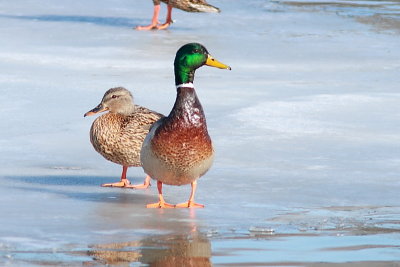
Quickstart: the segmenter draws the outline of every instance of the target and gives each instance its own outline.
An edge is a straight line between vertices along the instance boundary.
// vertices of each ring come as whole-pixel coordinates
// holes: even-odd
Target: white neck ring
[[[176,86],[177,89],[182,87],[189,88],[194,88],[194,87],[193,83],[182,83],[184,84],[180,84]]]

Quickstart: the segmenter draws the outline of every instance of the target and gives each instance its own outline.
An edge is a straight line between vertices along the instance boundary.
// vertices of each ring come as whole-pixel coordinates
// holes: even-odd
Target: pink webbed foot
[[[130,181],[127,179],[121,179],[121,181],[120,182],[112,183],[107,183],[100,185],[103,187],[117,187],[122,188],[126,187],[130,185]]]

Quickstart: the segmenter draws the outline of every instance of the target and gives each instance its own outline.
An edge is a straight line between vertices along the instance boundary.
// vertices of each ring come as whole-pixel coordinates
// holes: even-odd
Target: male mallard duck
[[[96,114],[105,111],[109,112],[97,118],[93,123],[90,130],[90,140],[95,150],[108,160],[123,166],[123,169],[120,182],[103,184],[101,185],[105,187],[145,188],[149,186],[150,182],[150,178],[147,174],[143,185],[131,185],[129,180],[126,177],[128,167],[135,166],[141,166],[140,161],[140,150],[144,139],[153,123],[163,117],[163,115],[138,105],[134,105],[132,94],[126,89],[122,87],[108,89],[104,95],[100,104],[93,109],[84,114],[84,117]]]
[[[174,63],[175,78],[175,82],[177,89],[177,95],[175,103],[169,115],[157,121],[152,127],[143,144],[140,157],[144,171],[157,181],[157,186],[159,194],[159,202],[146,205],[150,208],[187,207],[204,207],[203,205],[195,203],[194,198],[198,178],[205,174],[211,166],[213,160],[214,152],[211,140],[207,130],[206,119],[200,102],[196,94],[193,84],[195,70],[201,66],[206,65],[224,69],[231,69],[230,67],[215,60],[208,52],[205,47],[197,43],[190,43],[181,47],[177,52]],[[191,184],[192,190],[188,202],[174,206],[165,202],[162,193],[162,183],[170,185],[180,185]]]
[[[216,13],[221,11],[218,8],[208,4],[205,0],[161,0],[163,2],[167,4],[167,15],[166,22],[160,25],[158,19],[160,8],[160,0],[155,0],[153,0],[154,7],[153,16],[152,20],[150,25],[146,26],[137,26],[136,29],[139,30],[163,29],[166,29],[172,22],[172,8],[177,8],[189,12],[212,12]]]

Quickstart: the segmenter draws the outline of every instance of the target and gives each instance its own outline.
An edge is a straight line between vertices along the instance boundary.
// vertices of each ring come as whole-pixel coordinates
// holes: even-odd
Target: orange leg
[[[177,208],[204,208],[204,205],[200,204],[194,202],[194,198],[197,186],[197,180],[195,180],[195,181],[191,183],[192,190],[191,191],[190,197],[188,201],[189,202],[181,203],[176,205]]]
[[[158,181],[157,182],[157,187],[159,195],[159,202],[155,203],[149,204],[146,205],[147,208],[174,208],[175,206],[171,204],[165,202],[165,201],[162,194],[162,182]]]
[[[126,177],[128,166],[123,166],[123,169],[120,182],[112,183],[107,183],[100,185],[103,187],[125,187],[131,184],[130,183],[130,182]]]
[[[151,184],[150,182],[151,178],[149,175],[147,175],[143,183],[144,184],[140,184],[132,185],[131,184],[124,186],[127,188],[143,189],[147,189]]]
[[[157,29],[157,25],[159,24],[158,19],[160,9],[160,5],[158,4],[159,5],[154,5],[154,8],[152,20],[150,25],[144,26],[138,26],[134,29],[139,30],[146,30]]]
[[[160,30],[168,28],[170,25],[171,24],[173,23],[172,18],[172,6],[168,4],[167,9],[167,15],[166,22],[164,24],[160,25],[157,26],[157,29]]]

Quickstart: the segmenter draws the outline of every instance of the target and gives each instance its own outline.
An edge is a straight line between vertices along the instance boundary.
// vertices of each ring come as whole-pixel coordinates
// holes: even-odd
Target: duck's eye
[[[114,99],[117,98],[117,95],[112,95],[113,100]]]
[[[201,53],[200,49],[195,49],[194,48],[193,53]]]

